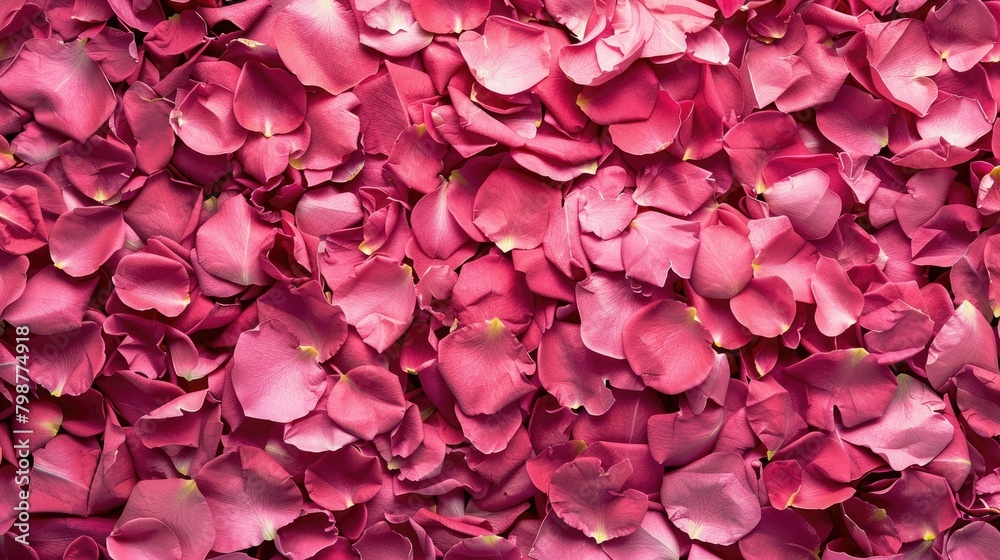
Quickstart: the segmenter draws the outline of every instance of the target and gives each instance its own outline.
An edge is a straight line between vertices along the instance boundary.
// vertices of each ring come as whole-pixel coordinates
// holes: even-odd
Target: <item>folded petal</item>
[[[23,45],[14,60],[0,76],[0,93],[13,104],[31,112],[38,122],[80,142],[84,142],[106,122],[115,108],[115,96],[107,78],[98,65],[85,54],[83,40],[61,42],[57,37],[28,39]]]
[[[861,347],[814,354],[785,369],[784,373],[805,383],[809,388],[809,399],[805,413],[806,420],[813,426],[824,429],[833,429],[834,407],[838,410],[845,426],[851,427],[879,417],[884,413],[896,392],[897,381],[888,367],[878,364],[874,357]]]
[[[871,65],[871,73],[876,89],[883,95],[900,106],[921,116],[925,115],[937,96],[938,87],[930,77],[938,73],[942,65],[941,57],[931,46],[926,28],[920,20],[906,18],[884,23],[872,23],[865,27],[868,60]]]

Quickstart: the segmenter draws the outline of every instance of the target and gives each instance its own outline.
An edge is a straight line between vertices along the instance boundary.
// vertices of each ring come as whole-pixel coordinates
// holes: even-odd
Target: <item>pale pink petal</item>
[[[327,376],[316,360],[318,353],[315,348],[300,346],[298,341],[283,324],[276,320],[268,320],[256,328],[241,334],[235,348],[231,375],[234,392],[247,417],[266,419],[278,422],[288,422],[304,416],[314,409],[327,384]]]
[[[482,34],[472,31],[465,31],[458,40],[458,47],[477,82],[493,92],[503,95],[513,95],[529,89],[547,76],[549,71],[551,53],[547,34],[539,27],[529,25],[503,16],[492,16],[487,18]]]

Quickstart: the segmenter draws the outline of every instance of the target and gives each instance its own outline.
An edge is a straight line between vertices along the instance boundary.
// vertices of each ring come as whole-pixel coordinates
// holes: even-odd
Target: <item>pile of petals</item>
[[[964,0],[5,0],[0,7],[0,349],[0,558],[15,560],[476,560],[852,560],[985,560],[1000,555],[1000,375],[997,322],[1000,311],[1000,1]],[[18,437],[12,430],[30,430],[30,484],[18,487]],[[19,416],[18,357],[28,353],[28,421]],[[30,494],[30,536],[23,537],[15,507]]]

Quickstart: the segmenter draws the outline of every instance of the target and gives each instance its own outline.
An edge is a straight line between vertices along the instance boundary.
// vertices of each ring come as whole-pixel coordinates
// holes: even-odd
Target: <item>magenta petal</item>
[[[477,82],[493,92],[503,95],[513,95],[527,90],[548,76],[551,56],[548,37],[543,29],[501,16],[488,17],[482,34],[468,30],[459,37],[458,47]]]
[[[350,325],[354,326],[364,341],[378,352],[382,352],[399,339],[409,326],[414,316],[416,297],[411,268],[407,265],[400,265],[383,256],[375,256],[354,267],[353,271],[336,290],[331,301],[342,308]]]
[[[937,9],[931,9],[927,16],[927,27],[931,46],[938,52],[950,68],[958,72],[963,72],[973,69],[987,54],[992,51],[997,40],[997,24],[991,11],[984,2],[977,2],[973,0],[950,0]]]
[[[56,397],[63,395],[81,395],[88,391],[104,365],[105,357],[105,343],[101,336],[99,326],[91,322],[87,322],[79,329],[62,332],[54,337],[46,336],[37,336],[32,340],[43,348],[59,349],[56,351],[39,354],[33,357],[32,365],[29,369],[29,377]]]
[[[609,130],[614,144],[623,151],[630,154],[641,155],[657,153],[665,149],[673,143],[681,124],[681,108],[671,97],[667,91],[660,90],[657,95],[656,102],[650,115],[646,120],[634,122],[609,125]]]
[[[865,300],[860,290],[850,282],[847,274],[839,263],[827,257],[820,257],[817,263],[816,275],[812,278],[811,287],[817,305],[816,322],[819,329],[824,335],[834,337],[840,335],[856,322],[864,308]]]
[[[80,280],[70,277],[52,266],[42,269],[29,278],[21,296],[5,309],[3,319],[10,324],[28,326],[32,334],[49,335],[80,328],[90,299],[98,279]]]
[[[397,377],[386,369],[375,366],[360,366],[342,374],[329,393],[327,403],[327,410],[330,417],[339,427],[360,438],[369,440],[396,427],[403,419],[405,403],[401,386]]]
[[[244,198],[240,196],[234,196],[224,201],[219,208],[218,212],[210,218],[198,229],[195,246],[200,264],[207,272],[221,279],[245,286],[252,285],[265,285],[270,279],[264,271],[261,261],[261,254],[271,242],[274,229],[264,224]]]
[[[197,560],[206,557],[214,542],[216,531],[211,511],[209,506],[194,480],[175,479],[143,480],[135,486],[123,511],[115,526],[115,530],[127,534],[132,533],[141,528],[140,534],[149,531],[154,535],[161,535],[165,532],[157,526],[144,525],[127,531],[124,526],[131,521],[147,518],[159,521],[168,528],[180,545],[181,553],[180,560]],[[159,536],[165,546],[173,542],[169,537]],[[132,534],[128,540],[138,540],[139,536]]]
[[[974,521],[968,525],[952,532],[948,540],[947,549],[947,555],[950,560],[974,560],[991,556],[1000,548],[1000,531],[996,528],[983,521]]]
[[[621,242],[621,257],[625,272],[630,277],[649,284],[661,287],[665,286],[669,270],[684,278],[690,278],[698,246],[697,233],[700,228],[697,223],[685,221],[654,211],[647,211],[639,214],[631,221]]]
[[[43,218],[37,190],[33,187],[25,185],[14,190],[0,199],[0,240],[8,253],[19,254],[27,254],[44,246],[47,238],[46,226]]]
[[[768,187],[764,192],[764,198],[771,212],[775,214],[787,216],[798,233],[807,239],[818,239],[824,237],[832,231],[841,213],[841,200],[829,187],[830,180],[827,174],[817,169],[810,169],[792,175]]]
[[[233,92],[218,84],[206,83],[197,83],[190,90],[178,92],[178,105],[170,112],[170,123],[174,131],[187,146],[198,153],[208,155],[222,155],[234,152],[242,146],[247,137],[247,132],[238,122],[233,112]]]
[[[541,244],[545,235],[550,214],[559,207],[560,192],[539,182],[524,174],[506,169],[498,169],[489,175],[476,194],[473,210],[473,223],[483,234],[505,252],[515,249],[533,249]]]
[[[49,237],[49,251],[55,266],[72,276],[79,277],[86,276],[94,272],[111,257],[114,252],[122,248],[126,236],[125,224],[121,212],[111,208],[95,207],[91,208],[77,208],[59,217],[53,227]]]
[[[351,445],[340,450],[326,453],[307,467],[305,474],[305,488],[310,499],[317,504],[332,511],[342,511],[372,499],[382,486],[382,473],[378,457],[366,455]]]
[[[678,216],[689,216],[710,200],[715,194],[713,174],[688,162],[665,159],[644,169],[636,179],[637,187],[632,196],[637,204],[656,208]]]
[[[271,420],[277,422],[288,422],[304,416],[314,409],[327,384],[327,376],[316,360],[318,353],[315,348],[300,346],[298,341],[283,324],[275,319],[263,322],[255,329],[242,333],[234,351],[232,377],[233,388],[245,414],[250,417]]]
[[[919,380],[902,373],[897,379],[898,385],[895,393],[881,418],[841,431],[841,437],[846,441],[866,447],[884,457],[893,469],[900,471],[914,465],[922,466],[927,464],[951,442],[954,430],[947,418],[941,413],[944,408],[944,402]]]
[[[936,389],[941,390],[947,381],[967,365],[981,367],[989,371],[998,372],[998,366],[996,356],[997,348],[994,330],[986,319],[970,302],[964,301],[941,328],[932,341],[928,353],[926,370],[928,379]]]
[[[379,60],[378,56],[360,44],[357,20],[350,6],[341,0],[293,0],[280,11],[274,21],[275,46],[283,62],[304,85],[321,87],[331,94],[338,94],[354,86],[377,71]],[[330,57],[335,51],[338,56]]]
[[[753,334],[770,338],[777,337],[789,330],[795,317],[796,305],[792,291],[788,284],[778,276],[767,276],[752,279],[742,291],[730,300],[730,306],[735,318]]]
[[[456,33],[479,27],[485,20],[490,11],[490,2],[486,0],[411,0],[410,5],[417,22],[426,31],[439,34]]]
[[[534,373],[535,365],[519,341],[498,318],[468,325],[450,334],[439,342],[439,365],[442,377],[454,395],[459,407],[466,415],[494,414],[518,399],[533,392],[536,388],[524,377]],[[479,372],[476,376],[467,375],[471,371]]]
[[[607,357],[590,350],[583,343],[580,325],[558,321],[542,335],[538,352],[538,377],[544,389],[557,398],[562,405],[571,408],[585,407],[588,413],[597,416],[605,413],[614,401],[612,394],[606,385],[606,380],[618,374],[632,375],[625,363]]]
[[[118,297],[127,305],[137,310],[155,310],[169,317],[177,317],[190,303],[191,282],[187,268],[177,260],[157,254],[139,252],[126,256],[118,264],[113,279]]]
[[[746,236],[725,225],[717,225],[703,229],[699,235],[700,242],[694,262],[690,280],[692,288],[700,295],[707,298],[728,299],[739,293],[750,282],[753,275],[752,263],[755,256],[753,248]]]
[[[647,496],[636,489],[621,490],[632,473],[631,463],[627,459],[610,467],[606,472],[602,469],[600,459],[591,457],[577,459],[559,468],[552,477],[549,495],[554,512],[567,524],[580,530],[598,543],[631,534],[638,529],[647,509]]]
[[[814,354],[786,369],[786,374],[807,384],[809,388],[809,400],[806,410],[806,419],[811,425],[825,429],[833,429],[833,407],[837,407],[845,426],[852,427],[866,421],[880,417],[885,411],[896,392],[896,380],[889,368],[878,364],[875,357],[862,348],[857,348]]]
[[[666,513],[674,525],[693,539],[709,543],[727,545],[735,543],[750,532],[761,519],[761,509],[757,498],[748,481],[742,458],[736,453],[715,453],[664,476],[661,497]]]
[[[306,106],[306,92],[300,83],[292,76],[283,70],[270,68],[255,62],[249,62],[243,68],[234,92],[233,111],[239,124],[248,130],[263,133],[265,137],[293,132],[305,120]]]
[[[576,285],[576,297],[581,319],[581,338],[587,347],[595,352],[612,358],[625,359],[625,346],[623,340],[624,327],[631,316],[637,311],[649,303],[649,299],[632,288],[628,279],[622,275],[602,271],[598,271]]]
[[[291,522],[299,515],[303,504],[301,491],[281,465],[262,449],[242,445],[237,451],[227,452],[215,458],[200,469],[195,479],[211,510],[216,524],[216,534],[213,550],[220,552],[233,552],[258,545],[267,540],[273,540],[278,530]]]
[[[889,125],[892,108],[891,103],[881,99],[877,99],[865,92],[853,87],[844,85],[833,101],[817,109],[816,120],[819,130],[829,139],[846,151],[867,155],[875,155],[889,143]]]
[[[111,557],[116,560],[132,559],[137,560],[182,560],[182,554],[180,541],[170,528],[164,523],[154,518],[140,517],[122,524],[113,531],[107,540],[107,549]]]
[[[907,469],[902,472],[902,476],[886,489],[870,493],[867,498],[872,504],[883,509],[894,524],[903,543],[924,540],[931,540],[951,527],[959,517],[951,491],[945,478],[913,469]]]
[[[695,310],[678,301],[662,300],[643,307],[628,319],[623,330],[624,339],[630,341],[625,347],[625,355],[632,369],[641,377],[646,385],[666,394],[678,394],[700,385],[708,376],[715,364],[715,353],[712,348],[710,335],[698,321]]]
[[[923,21],[907,18],[885,23],[872,24],[866,27],[867,55],[871,66],[874,83],[880,94],[922,117],[937,97],[938,87],[930,77],[938,73],[942,65],[941,56],[932,49]]]
[[[32,112],[38,122],[83,143],[107,121],[115,107],[115,95],[100,67],[85,54],[83,41],[69,41],[64,43],[55,37],[30,39],[25,42],[14,61],[0,76],[0,93],[12,103]]]
[[[772,508],[762,508],[760,522],[754,530],[739,542],[739,549],[745,560],[791,560],[800,558],[803,554],[809,552],[816,554],[822,541],[815,528],[800,515],[791,509],[780,510]]]

